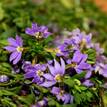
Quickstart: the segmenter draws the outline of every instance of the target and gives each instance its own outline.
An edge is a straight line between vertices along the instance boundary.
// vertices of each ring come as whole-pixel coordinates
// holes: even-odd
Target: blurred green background
[[[99,8],[90,0],[0,0],[0,48],[1,48],[5,45],[6,41],[6,39],[10,36],[15,36],[15,34],[24,34],[24,31],[27,26],[31,26],[32,21],[33,22],[37,22],[39,24],[47,25],[51,31],[55,33],[57,35],[61,34],[62,31],[66,29],[67,30],[71,31],[75,28],[79,28],[87,33],[90,32],[93,34],[94,40],[101,43],[102,47],[103,47],[107,50],[107,26],[107,17],[106,13],[101,12]],[[2,48],[0,51],[0,55],[3,56],[4,53],[2,52]],[[4,61],[5,60],[2,56],[2,58],[0,58],[0,61]],[[107,51],[105,51],[105,54],[107,54]]]

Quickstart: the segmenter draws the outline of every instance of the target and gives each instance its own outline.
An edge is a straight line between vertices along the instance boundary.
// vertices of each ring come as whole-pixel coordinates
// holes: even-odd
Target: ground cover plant
[[[3,57],[8,56],[7,63],[1,63],[2,70],[0,73],[0,106],[5,107],[46,107],[91,107],[89,106],[96,107],[106,107],[107,105],[106,101],[107,97],[106,89],[107,87],[107,59],[104,55],[104,49],[100,47],[99,43],[92,42],[92,33],[87,34],[81,31],[77,28],[67,34],[69,38],[65,38],[62,43],[53,45],[53,33],[49,31],[47,27],[43,25],[39,25],[33,22],[31,26],[25,28],[25,34],[21,37],[20,32],[14,37],[9,37],[7,41],[8,41],[6,46],[2,47],[4,53]]]

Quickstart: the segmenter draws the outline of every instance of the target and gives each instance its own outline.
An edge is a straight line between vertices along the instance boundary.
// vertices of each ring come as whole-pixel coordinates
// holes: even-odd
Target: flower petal
[[[35,32],[31,29],[30,28],[26,28],[25,31],[25,33],[29,35],[34,36]]]
[[[32,30],[36,30],[35,31],[39,28],[38,27],[36,23],[32,23]]]
[[[46,81],[43,83],[39,85],[49,88],[48,87],[54,86],[53,85],[57,82],[54,81]]]
[[[21,58],[22,52],[19,52],[18,55],[13,62],[14,65],[15,63],[16,65],[17,61],[18,63]]]
[[[83,62],[85,63],[81,63],[78,65],[78,69],[86,70],[91,68],[91,65],[87,63]]]
[[[85,76],[85,79],[90,78],[91,74],[92,76],[92,71],[88,71]]]
[[[69,103],[71,99],[71,95],[69,94],[64,94],[64,98],[61,99],[64,101],[64,105],[65,104]]]
[[[47,73],[48,74],[44,74],[43,77],[44,77],[48,80],[54,80],[54,78],[51,74]]]
[[[46,32],[45,34],[44,32],[44,38],[46,38],[50,35],[52,34],[50,32]]]
[[[52,75],[55,76],[56,74],[54,67],[53,67],[49,65],[48,66],[49,70]]]
[[[8,38],[8,40],[9,44],[16,47],[19,46],[14,38],[10,37],[12,38]]]
[[[16,48],[11,46],[7,46],[3,48],[7,50],[10,52],[12,52],[16,50]]]
[[[61,57],[60,62],[61,60],[61,65],[62,71],[61,69],[63,76],[65,72],[65,63],[63,59]]]
[[[32,72],[28,72],[25,74],[24,75],[25,78],[30,78],[34,77],[35,73],[34,71]]]
[[[16,36],[16,41],[19,46],[23,46],[23,41],[21,37],[17,35]]]
[[[56,94],[56,95],[60,93],[60,88],[56,87],[53,87],[51,91],[52,94]]]
[[[61,69],[62,71],[60,64],[54,59],[55,72],[57,74],[62,74]]]
[[[10,60],[9,58],[10,62],[15,59],[18,55],[18,52],[16,51],[14,52],[10,55]]]
[[[80,62],[82,58],[82,53],[81,55],[80,51],[76,51],[74,54],[72,61],[73,62],[79,63]]]
[[[89,80],[85,80],[83,83],[83,85],[87,86],[88,87],[95,85]]]

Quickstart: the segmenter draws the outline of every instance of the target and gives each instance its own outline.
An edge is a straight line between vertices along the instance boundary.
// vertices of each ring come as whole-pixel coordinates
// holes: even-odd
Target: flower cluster
[[[5,49],[11,53],[9,60],[11,62],[15,65],[19,64],[19,63],[23,64],[20,67],[24,76],[25,81],[28,80],[30,81],[29,87],[34,84],[41,88],[48,90],[48,94],[43,96],[41,100],[35,104],[40,106],[39,107],[48,105],[49,98],[53,97],[53,99],[57,99],[57,102],[67,104],[71,104],[75,102],[76,101],[75,96],[75,91],[77,86],[80,87],[87,87],[85,88],[95,87],[96,84],[94,78],[98,77],[99,78],[107,78],[107,59],[103,54],[104,52],[102,48],[100,48],[99,44],[96,44],[91,41],[92,35],[90,34],[86,35],[83,31],[82,33],[79,29],[73,30],[75,31],[70,32],[70,38],[67,38],[63,43],[59,45],[55,48],[51,48],[47,46],[42,45],[44,46],[41,48],[37,48],[43,43],[44,39],[48,39],[48,36],[52,34],[53,33],[48,32],[48,28],[45,26],[39,26],[35,23],[32,23],[32,28],[26,28],[25,33],[32,36],[36,38],[38,45],[35,44],[35,45],[31,47],[26,50],[26,47],[24,47],[22,38],[17,35],[16,34],[16,39],[12,38],[8,38],[9,46],[4,47],[4,50]],[[30,52],[32,52],[30,58],[26,58],[25,56]],[[39,52],[36,54],[32,57],[32,53],[34,53],[35,52]],[[48,54],[48,57],[44,55],[41,54]],[[79,74],[80,75],[83,74],[82,76],[78,78]],[[40,104],[42,103],[40,102],[44,103],[46,104]],[[66,81],[68,81],[69,80],[68,84]],[[34,90],[36,91],[36,87]],[[36,105],[32,105],[32,107],[34,106]],[[41,41],[37,40],[40,39]],[[39,49],[37,50],[34,49]]]

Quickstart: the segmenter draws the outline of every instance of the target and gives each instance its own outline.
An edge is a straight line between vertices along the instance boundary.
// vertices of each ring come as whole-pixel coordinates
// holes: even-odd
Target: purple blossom
[[[77,73],[81,73],[83,71],[90,71],[91,67],[91,65],[86,62],[88,56],[85,54],[83,54],[79,51],[75,51],[75,52],[72,59],[67,60],[67,63],[72,65],[72,69],[73,67],[75,69]]]
[[[3,82],[7,82],[9,80],[8,76],[4,75],[0,75],[0,83]]]
[[[91,34],[87,35],[84,33],[79,31],[81,30],[77,29],[71,32],[72,37],[65,40],[64,43],[59,46],[58,47],[59,51],[60,50],[57,54],[57,56],[62,56],[66,57],[69,56],[69,53],[75,51],[75,50],[79,50],[85,48],[91,48],[93,45],[91,42],[92,35]]]
[[[46,79],[44,83],[40,85],[46,87],[50,87],[58,82],[59,83],[63,81],[63,77],[65,72],[65,64],[63,59],[62,58],[60,59],[61,65],[55,60],[54,61],[54,67],[50,65],[48,65],[48,66],[50,73],[47,73],[43,75],[45,78]]]
[[[25,33],[31,35],[31,36],[35,36],[37,39],[46,38],[52,33],[48,32],[48,28],[45,26],[39,26],[35,23],[32,23],[32,27],[30,28],[26,28]]]
[[[101,75],[105,77],[107,77],[107,64],[100,63],[96,63],[95,67],[94,65],[95,69],[95,72],[97,72]]]
[[[56,95],[56,96],[59,101],[61,100],[65,103],[63,104],[72,103],[73,101],[73,96],[67,93],[63,90],[61,90],[61,89],[57,87],[53,87],[51,91],[52,94]]]
[[[35,104],[30,107],[46,107],[48,103],[47,98],[43,98],[43,100],[39,101]]]
[[[62,44],[59,46],[58,47],[59,51],[57,52],[57,56],[62,56],[66,57],[70,55],[69,54],[72,50],[73,52],[72,46],[73,42],[72,39],[66,39],[63,44]]]
[[[12,73],[15,74],[19,73],[20,72],[20,68],[16,65],[12,67]]]
[[[73,45],[72,43],[73,47],[75,47],[75,49],[78,48],[76,49],[80,49],[84,47],[88,48],[92,47],[93,44],[91,42],[92,35],[91,34],[87,35],[83,32],[79,32],[81,31],[78,29],[76,29],[72,31],[71,36],[72,34],[72,39],[74,40],[74,44]]]
[[[20,60],[22,55],[23,48],[22,45],[23,47],[23,42],[22,38],[17,35],[16,34],[16,39],[12,38],[13,37],[9,38],[8,37],[9,46],[4,47],[4,49],[5,49],[10,52],[11,52],[10,59],[9,58],[10,62],[13,61],[13,64],[17,64]]]
[[[101,48],[99,43],[95,43],[94,45],[93,43],[93,47],[96,51],[96,53],[97,55],[105,53],[104,52],[104,50],[105,49]]]
[[[90,80],[85,80],[82,84],[88,87],[90,87],[94,85]]]
[[[31,71],[33,67],[35,69],[32,65],[30,61],[23,61],[22,70],[23,68],[24,72],[29,72],[30,70],[31,68]]]
[[[43,77],[44,71],[46,70],[47,66],[45,64],[39,65],[41,64],[35,64],[37,65],[32,66],[34,65],[29,65],[24,68],[26,73],[25,72],[24,77],[27,79],[32,78],[32,82],[39,84],[41,84],[42,83],[44,78]]]

